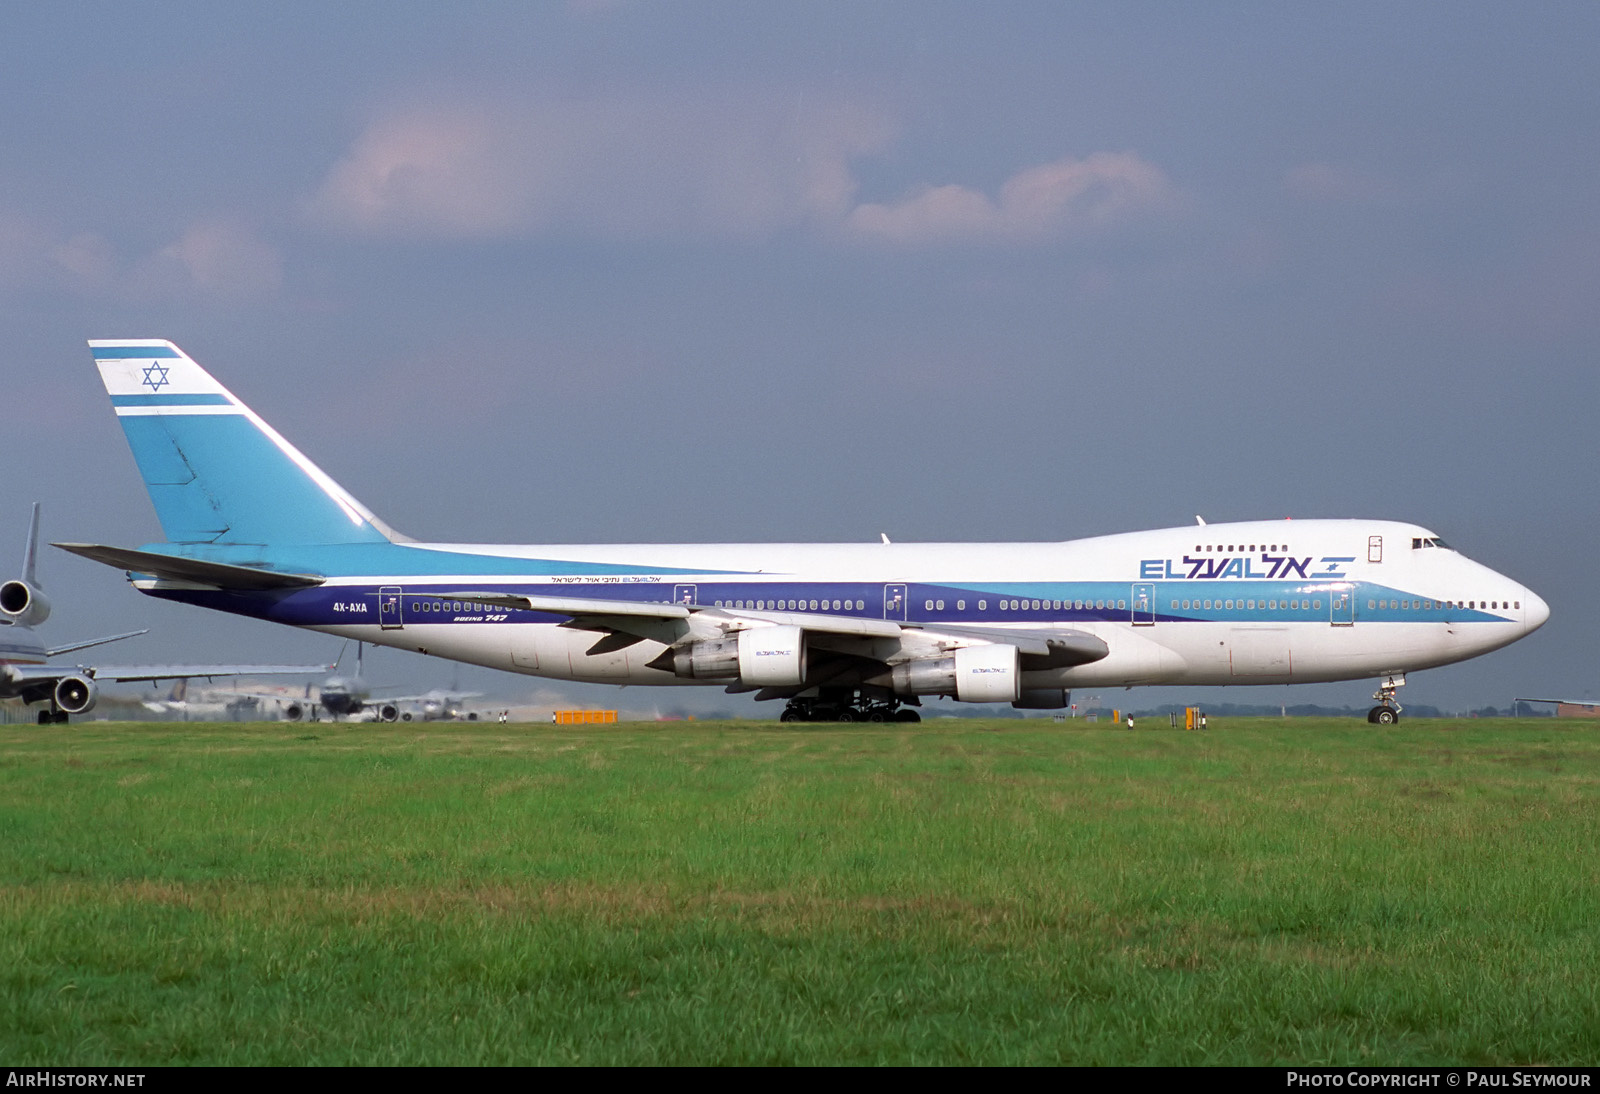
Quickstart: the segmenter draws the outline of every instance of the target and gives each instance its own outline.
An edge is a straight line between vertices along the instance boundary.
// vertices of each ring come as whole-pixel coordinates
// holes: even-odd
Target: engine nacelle
[[[396,722],[399,718],[400,713],[397,705],[392,703],[381,703],[376,708],[377,721],[388,723]]]
[[[748,628],[730,637],[694,643],[671,651],[671,669],[678,676],[699,679],[726,679],[757,687],[794,686],[804,682],[807,666],[807,651],[803,628],[785,625]]]
[[[1024,689],[1012,704],[1015,709],[1063,709],[1070,705],[1070,691],[1066,689]]]
[[[950,657],[921,659],[894,666],[891,676],[895,693],[903,695],[950,695],[963,702],[1014,702],[1020,698],[1020,652],[1016,646],[997,644],[959,648]]]
[[[790,686],[804,683],[807,664],[805,636],[800,626],[755,627],[738,633],[739,674],[741,683],[761,687]]]
[[[0,611],[15,624],[31,626],[44,622],[50,616],[50,602],[40,590],[22,579],[11,579],[0,585]]]
[[[306,712],[306,708],[299,702],[291,702],[283,708],[284,717],[288,720],[297,722],[302,720],[305,716]]]
[[[61,678],[56,682],[52,694],[53,702],[58,709],[68,714],[81,714],[93,708],[97,700],[97,685],[92,678],[79,673]]]

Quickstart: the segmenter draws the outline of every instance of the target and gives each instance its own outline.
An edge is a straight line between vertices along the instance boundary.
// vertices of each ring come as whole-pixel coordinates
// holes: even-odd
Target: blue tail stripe
[[[226,396],[218,394],[177,394],[122,395],[111,396],[113,405],[117,407],[140,406],[233,405]]]
[[[168,346],[96,346],[91,349],[96,360],[131,359],[177,358],[181,356],[176,350]]]

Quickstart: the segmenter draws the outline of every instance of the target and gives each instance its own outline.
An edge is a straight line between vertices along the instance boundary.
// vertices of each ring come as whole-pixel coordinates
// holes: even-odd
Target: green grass
[[[1600,733],[1580,723],[1415,721],[1384,731],[1353,720],[1214,720],[1209,734],[1016,720],[877,727],[721,723],[605,726],[0,726],[0,1058],[13,1065],[695,1063],[1588,1064],[1600,1057]]]

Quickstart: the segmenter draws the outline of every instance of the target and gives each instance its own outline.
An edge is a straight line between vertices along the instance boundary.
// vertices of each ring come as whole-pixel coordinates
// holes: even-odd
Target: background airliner
[[[100,683],[126,682],[240,675],[319,673],[321,666],[211,664],[118,666],[114,665],[50,664],[50,658],[146,633],[139,631],[47,648],[34,628],[49,617],[51,606],[40,585],[36,570],[40,505],[33,504],[21,576],[0,584],[0,698],[21,698],[24,702],[44,704],[37,714],[39,724],[66,723],[73,714],[88,713],[97,703]]]
[[[465,716],[476,721],[476,714],[467,715],[459,705],[463,699],[476,697],[479,693],[433,689],[420,694],[375,697],[364,671],[364,645],[358,641],[355,674],[340,674],[336,663],[334,673],[317,685],[307,686],[301,694],[282,688],[267,689],[257,688],[231,693],[236,697],[270,702],[281,716],[291,721],[316,720],[325,715],[334,720],[345,718],[377,722],[449,720]]]
[[[169,541],[135,550],[87,543],[57,546],[127,571],[135,586],[149,595],[514,672],[560,679],[632,685],[701,684],[786,701],[784,720],[914,719],[922,695],[1039,709],[1065,707],[1070,687],[1295,683],[1376,677],[1380,682],[1368,720],[1391,724],[1400,714],[1394,695],[1408,672],[1461,661],[1509,644],[1543,625],[1549,608],[1533,591],[1457,553],[1426,528],[1387,520],[1307,520],[1202,525],[1057,543],[795,544],[508,546],[418,542],[396,533],[169,341],[115,340],[88,343]]]

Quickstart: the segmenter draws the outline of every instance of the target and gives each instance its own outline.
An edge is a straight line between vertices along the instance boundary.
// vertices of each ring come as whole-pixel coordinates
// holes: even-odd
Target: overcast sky
[[[1553,620],[1533,638],[1469,664],[1416,675],[1401,700],[1461,709],[1527,695],[1600,695],[1596,488],[1600,326],[1600,7],[1592,3],[672,3],[38,4],[0,7],[0,313],[12,346],[0,369],[11,472],[0,480],[0,554],[19,564],[29,501],[44,501],[46,537],[137,545],[161,535],[84,343],[87,338],[171,337],[389,523],[418,538],[517,542],[1060,539],[1209,520],[1355,515],[1416,521],[1546,597]],[[337,641],[141,598],[115,572],[52,550],[42,562],[56,641],[151,625],[113,659],[320,659]],[[1370,681],[1340,685],[1207,692],[1214,701],[1366,702]],[[447,684],[450,665],[383,650],[368,665],[380,683]],[[542,683],[469,669],[462,682],[516,699]],[[577,701],[616,705],[614,689],[572,688]]]

